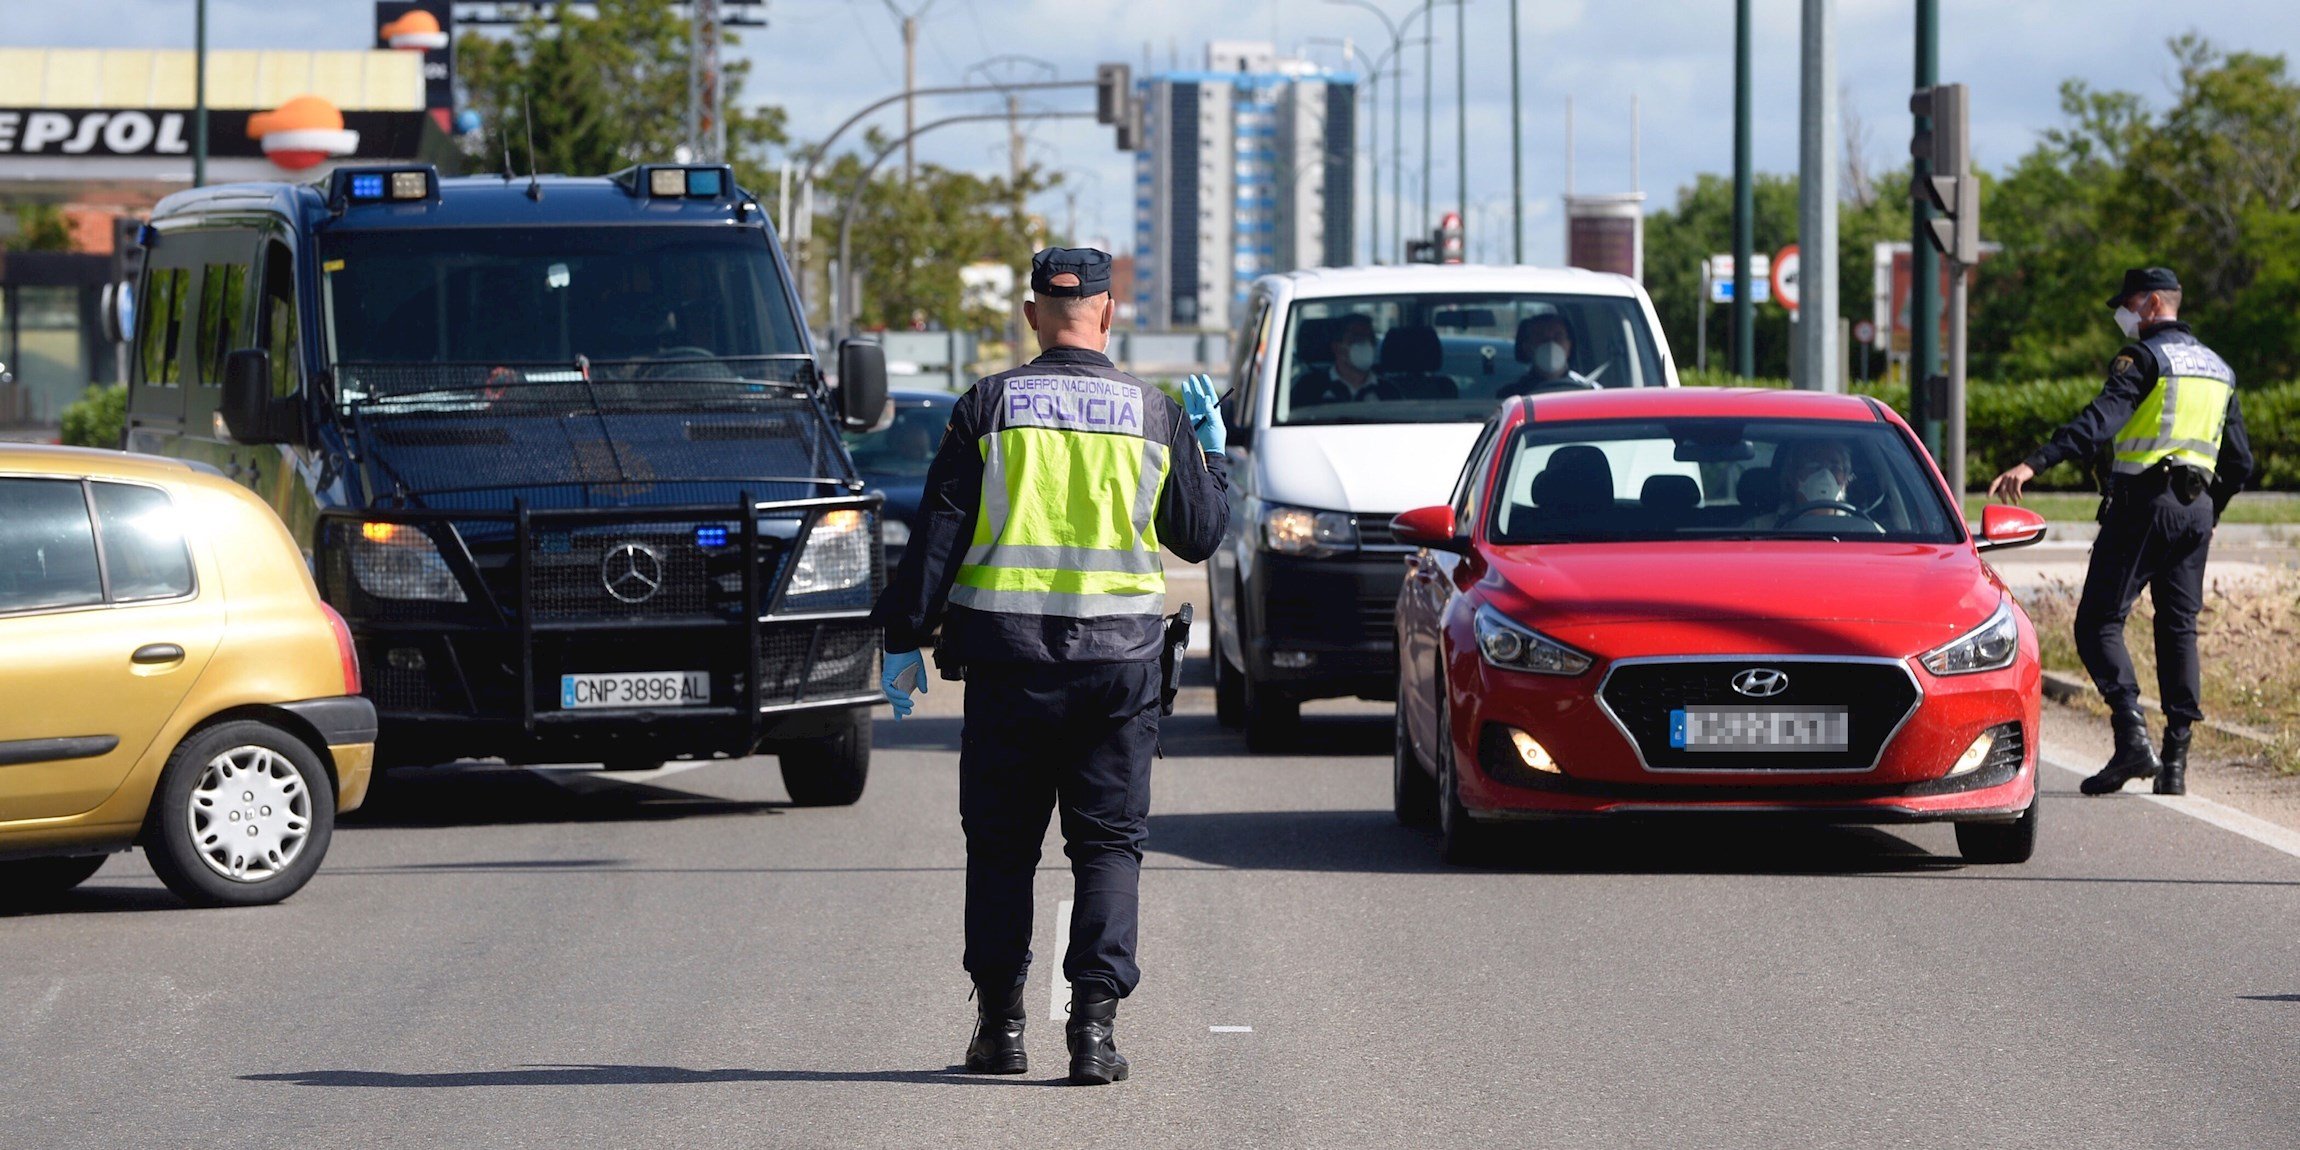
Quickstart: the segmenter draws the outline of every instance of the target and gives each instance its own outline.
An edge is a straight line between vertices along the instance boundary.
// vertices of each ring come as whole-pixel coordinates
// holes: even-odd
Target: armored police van
[[[604,178],[442,178],[428,165],[336,170],[323,185],[240,184],[181,192],[161,201],[143,235],[147,249],[137,303],[125,446],[214,466],[265,496],[304,546],[323,597],[349,622],[381,724],[379,760],[413,765],[474,757],[645,770],[671,758],[777,754],[790,796],[801,804],[853,803],[867,778],[879,637],[867,618],[883,575],[877,496],[865,493],[839,432],[873,424],[885,406],[884,356],[873,343],[841,344],[836,387],[818,363],[791,276],[765,214],[724,166],[640,166]]]

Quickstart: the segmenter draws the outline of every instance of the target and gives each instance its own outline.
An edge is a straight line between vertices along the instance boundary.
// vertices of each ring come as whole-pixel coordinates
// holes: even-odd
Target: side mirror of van
[[[222,397],[218,410],[232,439],[243,444],[295,443],[299,426],[292,400],[282,401],[272,396],[272,372],[267,350],[247,348],[229,352],[224,363]]]
[[[887,371],[883,347],[875,341],[856,339],[841,340],[838,349],[839,380],[835,405],[847,430],[863,431],[875,427],[884,411],[887,397]]]

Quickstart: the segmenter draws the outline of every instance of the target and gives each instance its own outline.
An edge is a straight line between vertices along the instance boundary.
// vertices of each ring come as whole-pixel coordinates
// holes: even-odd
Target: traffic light
[[[1141,108],[1134,95],[1130,67],[1123,63],[1104,63],[1096,67],[1096,115],[1098,123],[1114,125],[1116,148],[1122,152],[1138,151],[1142,146]]]
[[[1915,133],[1909,146],[1913,157],[1929,161],[1931,174],[1919,177],[1911,193],[1934,206],[1936,217],[1929,221],[1933,245],[1955,262],[1968,266],[1979,262],[1978,214],[1978,181],[1971,171],[1967,90],[1964,84],[1946,84],[1915,91],[1910,100],[1910,112],[1929,121],[1929,128]]]
[[[1432,261],[1450,264],[1460,264],[1464,262],[1465,244],[1462,216],[1454,212],[1446,212],[1434,234],[1439,259]]]

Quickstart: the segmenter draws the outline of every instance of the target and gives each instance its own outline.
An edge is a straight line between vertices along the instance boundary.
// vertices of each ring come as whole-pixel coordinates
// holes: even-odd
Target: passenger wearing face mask
[[[1825,534],[1881,534],[1882,528],[1847,501],[1848,489],[1854,475],[1851,451],[1845,443],[1831,439],[1793,440],[1777,452],[1776,478],[1782,497],[1776,510],[1757,517],[1753,526],[1762,530],[1784,530]]]
[[[1373,373],[1376,351],[1373,327],[1370,317],[1358,313],[1336,318],[1330,349],[1331,365],[1305,374],[1295,383],[1293,401],[1295,407],[1373,399],[1390,400],[1400,398],[1393,389],[1382,383]]]
[[[1552,391],[1595,389],[1599,383],[1569,369],[1574,343],[1570,329],[1560,314],[1547,313],[1526,318],[1519,323],[1515,338],[1515,358],[1529,368],[1518,380],[1504,386],[1496,392],[1498,398],[1535,394]]]
[[[1988,493],[2018,504],[2028,479],[2061,461],[2113,457],[2098,517],[2100,523],[2074,622],[2078,653],[2111,712],[2116,746],[2109,762],[2081,785],[2085,795],[2112,794],[2133,779],[2155,779],[2156,794],[2183,795],[2192,724],[2201,718],[2196,626],[2210,537],[2224,509],[2252,472],[2253,462],[2231,369],[2178,319],[2181,285],[2169,268],[2130,269],[2108,305],[2128,342],[2113,361],[2100,395],[2029,458],[1998,476]],[[2137,680],[2122,634],[2131,608],[2143,586],[2151,590],[2160,697],[2166,718],[2161,759],[2149,741]]]

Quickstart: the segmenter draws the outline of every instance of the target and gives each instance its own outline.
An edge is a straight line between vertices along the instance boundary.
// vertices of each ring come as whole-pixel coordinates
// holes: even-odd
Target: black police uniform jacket
[[[940,627],[937,662],[949,676],[955,667],[1003,663],[1057,664],[1155,661],[1160,657],[1162,622],[1152,615],[1085,618],[983,611],[949,603],[950,590],[975,531],[985,468],[979,441],[997,427],[994,416],[1009,378],[1055,374],[1102,378],[1142,389],[1145,437],[1166,444],[1170,462],[1155,512],[1160,544],[1188,563],[1204,562],[1220,544],[1228,520],[1228,491],[1224,459],[1201,451],[1182,406],[1159,390],[1117,369],[1104,353],[1057,346],[1025,366],[981,379],[955,403],[948,429],[926,476],[917,525],[903,559],[877,604],[873,619],[884,629],[886,652],[916,650]]]
[[[2167,357],[2161,349],[2170,344],[2202,345],[2185,322],[2169,321],[2146,326],[2137,341],[2122,348],[2113,362],[2100,394],[2076,416],[2055,431],[2047,443],[2023,461],[2037,473],[2066,460],[2089,461],[2110,449],[2116,435],[2167,369]],[[2252,473],[2254,464],[2237,394],[2231,391],[2210,493],[2217,518]]]

